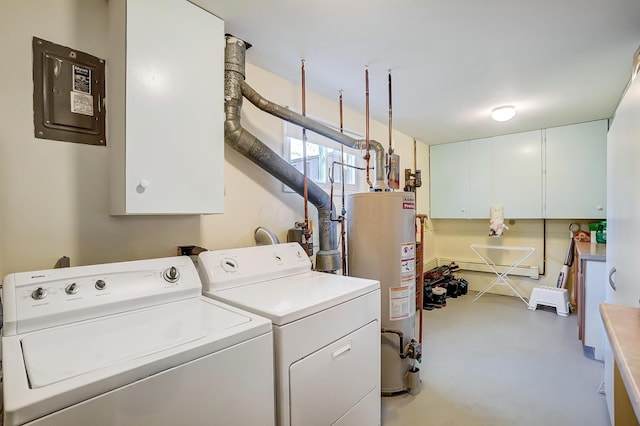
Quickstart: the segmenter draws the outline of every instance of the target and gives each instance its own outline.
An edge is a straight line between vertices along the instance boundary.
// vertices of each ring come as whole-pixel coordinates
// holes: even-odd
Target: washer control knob
[[[32,292],[31,297],[36,300],[40,300],[45,298],[47,295],[48,294],[46,290],[42,287],[38,287],[37,289]]]
[[[77,293],[78,289],[78,287],[76,283],[73,283],[66,286],[65,291],[69,295]]]
[[[100,279],[95,282],[95,288],[98,290],[104,290],[106,287],[106,282],[103,280]]]
[[[180,275],[178,270],[176,267],[172,266],[164,271],[163,273],[163,277],[166,281],[170,283],[174,283],[178,281],[180,279]]]

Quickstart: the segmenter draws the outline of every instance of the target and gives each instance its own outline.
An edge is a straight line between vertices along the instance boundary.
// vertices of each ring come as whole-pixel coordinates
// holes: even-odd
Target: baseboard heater
[[[423,261],[423,271],[426,272],[432,269],[437,267],[439,265],[438,263],[438,259],[434,257],[427,260]]]
[[[455,262],[459,266],[459,270],[486,272],[494,273],[485,263],[474,261],[465,261],[449,258],[437,258],[437,266],[449,265],[451,262]],[[533,279],[539,279],[539,270],[538,266],[531,266],[521,265],[510,272],[509,275],[527,277]],[[496,265],[496,270],[501,273],[507,270],[510,266],[504,265]],[[425,263],[425,271],[428,270]]]

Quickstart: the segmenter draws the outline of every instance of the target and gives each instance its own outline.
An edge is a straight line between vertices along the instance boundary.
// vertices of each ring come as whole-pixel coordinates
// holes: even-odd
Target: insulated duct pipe
[[[356,149],[362,149],[366,144],[366,140],[357,140],[342,133],[283,107],[273,103],[264,98],[253,89],[243,80],[241,84],[242,95],[258,108],[270,114],[326,137],[344,145]],[[375,172],[376,178],[372,189],[376,191],[383,191],[387,189],[385,178],[385,152],[382,144],[374,140],[369,140],[370,147],[375,153]]]
[[[302,196],[304,185],[304,176],[299,171],[240,125],[240,113],[242,105],[242,86],[245,76],[245,43],[239,39],[227,36],[225,56],[225,143],[252,161]],[[337,232],[335,223],[330,221],[330,198],[328,194],[313,182],[308,182],[308,200],[318,209],[319,229],[319,249],[316,255],[316,270],[326,272],[332,272],[341,268],[341,258],[337,246]]]

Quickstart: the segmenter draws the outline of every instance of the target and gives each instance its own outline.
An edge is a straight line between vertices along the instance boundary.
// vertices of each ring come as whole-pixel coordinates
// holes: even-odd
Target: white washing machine
[[[110,425],[266,425],[275,423],[272,326],[269,320],[201,296],[201,283],[193,262],[187,257],[166,258],[10,274],[5,278],[2,291],[4,322],[2,341],[4,380],[4,425],[106,426]]]
[[[289,243],[245,248],[202,252],[199,256],[198,265],[205,295],[270,319],[273,323],[274,337],[276,388],[276,417],[278,425],[379,425],[381,420],[380,385],[380,286],[378,281],[311,271],[311,263],[298,243]]]

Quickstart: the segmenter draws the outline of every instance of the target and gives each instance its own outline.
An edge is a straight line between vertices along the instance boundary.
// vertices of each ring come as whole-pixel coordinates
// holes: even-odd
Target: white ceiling
[[[369,70],[370,117],[384,123],[389,121],[388,72],[392,75],[392,116],[394,128],[423,142],[433,144],[491,136],[611,117],[630,78],[633,52],[640,46],[640,0],[333,0],[311,1],[289,0],[191,0],[225,20],[225,31],[254,45],[247,53],[248,62],[293,82],[301,82],[301,59],[305,60],[306,89],[337,100],[342,89],[345,106],[365,113],[365,65]],[[495,123],[489,117],[491,108],[503,104],[514,104],[518,109],[518,115],[508,123]]]

